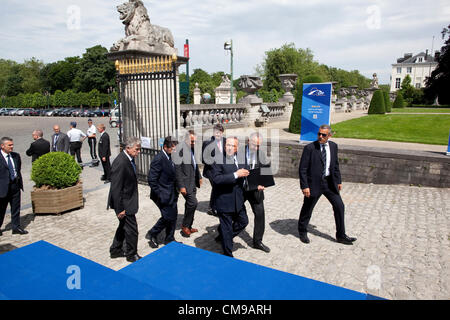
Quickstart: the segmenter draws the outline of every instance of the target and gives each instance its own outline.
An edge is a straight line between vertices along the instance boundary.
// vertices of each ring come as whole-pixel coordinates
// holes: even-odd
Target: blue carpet
[[[310,299],[319,300],[337,299],[342,300],[365,300],[369,298],[366,294],[339,287],[261,266],[189,246],[176,243],[171,243],[119,271],[123,274],[172,293],[186,300],[306,300]]]
[[[45,300],[49,299],[62,300],[70,300],[74,299],[89,300],[118,299],[122,300],[131,299],[162,299],[167,300],[178,299],[175,295],[128,277],[123,274],[107,268],[94,262],[43,241],[40,241],[32,244],[0,255],[0,299],[25,300]],[[74,279],[75,271],[67,272],[69,266],[79,266],[80,275],[79,279],[80,289],[69,289],[67,284],[69,279],[69,286],[77,283]]]

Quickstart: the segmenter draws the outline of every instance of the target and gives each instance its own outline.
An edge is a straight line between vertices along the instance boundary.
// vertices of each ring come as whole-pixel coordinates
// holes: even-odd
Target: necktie
[[[321,151],[321,156],[324,168],[323,171],[323,177],[325,177],[326,171],[326,151],[325,146],[323,143],[321,146],[322,150]]]
[[[8,159],[7,164],[8,162],[8,166],[10,173],[10,179],[13,180],[14,180],[16,176],[15,175],[14,167],[13,167],[11,159],[11,157],[8,153],[7,157]]]
[[[57,143],[59,136],[58,134],[55,134],[54,143],[54,151],[57,151]]]
[[[131,163],[133,167],[135,174],[136,172],[136,167],[134,157],[131,161]]]
[[[192,160],[193,162],[192,163],[195,171],[197,169],[197,165],[195,159],[194,153],[192,152],[191,151]]]

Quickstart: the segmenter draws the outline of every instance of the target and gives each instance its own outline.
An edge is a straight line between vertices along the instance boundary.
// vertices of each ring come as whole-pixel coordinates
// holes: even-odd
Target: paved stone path
[[[298,218],[303,199],[297,179],[276,178],[276,186],[267,189],[265,202],[266,212],[266,230],[263,242],[272,249],[269,254],[252,248],[253,214],[247,204],[250,225],[235,240],[234,252],[235,258],[362,292],[366,292],[390,299],[450,299],[450,189],[427,188],[396,185],[383,185],[344,183],[342,195],[346,208],[346,225],[347,233],[358,238],[353,246],[347,246],[334,242],[335,229],[332,208],[325,198],[320,199],[312,216],[310,228],[311,243],[307,246],[299,241],[297,230]],[[124,258],[110,259],[108,249],[112,241],[117,225],[117,220],[112,210],[106,210],[106,202],[109,186],[102,184],[99,180],[102,173],[100,168],[84,168],[82,175],[85,193],[85,205],[82,209],[69,212],[59,216],[47,215],[34,215],[29,204],[30,181],[26,181],[26,188],[22,202],[24,208],[21,213],[23,226],[30,232],[27,236],[12,235],[10,228],[10,214],[6,216],[0,241],[0,254],[40,240],[44,240],[118,271],[129,264]],[[184,209],[184,200],[180,198],[176,239],[184,244],[211,251],[221,253],[221,247],[214,240],[217,233],[218,219],[206,214],[211,185],[206,180],[198,194],[199,205],[195,217],[194,227],[200,230],[189,238],[183,238],[179,232]],[[144,256],[155,251],[149,247],[144,237],[160,216],[159,211],[149,198],[149,187],[141,185],[139,189],[140,209],[137,217],[139,228],[139,254]],[[28,149],[29,141],[25,146],[17,145],[21,138],[16,141],[17,149]],[[109,129],[111,137],[116,132]],[[86,161],[88,153],[84,151]]]

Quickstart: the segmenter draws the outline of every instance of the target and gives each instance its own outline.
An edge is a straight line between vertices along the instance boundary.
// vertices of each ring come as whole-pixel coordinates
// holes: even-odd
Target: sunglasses
[[[319,131],[318,135],[323,137],[327,137],[329,135],[326,133],[320,133]]]

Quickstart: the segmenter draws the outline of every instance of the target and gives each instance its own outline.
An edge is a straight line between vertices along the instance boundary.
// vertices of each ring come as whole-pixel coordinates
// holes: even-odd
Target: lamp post
[[[230,104],[233,104],[233,47],[232,40],[225,42],[224,46],[224,50],[229,50],[231,54],[231,79],[230,98]]]

